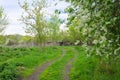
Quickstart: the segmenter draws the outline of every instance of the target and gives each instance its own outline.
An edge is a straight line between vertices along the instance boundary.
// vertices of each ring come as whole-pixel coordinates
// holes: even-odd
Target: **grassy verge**
[[[77,58],[76,58],[74,63],[73,64],[70,74],[70,79],[73,80],[92,80],[94,68],[95,68],[94,65],[96,65],[96,60],[94,58],[88,59],[90,58],[86,57],[86,54],[83,48],[79,47],[76,47],[76,52],[78,52],[78,54]]]
[[[113,63],[112,66],[108,66],[106,70],[105,68],[106,68],[104,64],[103,65],[99,65],[99,61],[97,57],[96,56],[92,56],[88,57],[86,56],[86,52],[80,47],[76,47],[76,51],[78,51],[78,55],[74,63],[73,64],[72,69],[69,75],[71,80],[119,80],[120,78],[120,71],[119,73],[120,69],[120,64],[114,65]],[[118,63],[120,62],[115,62]]]

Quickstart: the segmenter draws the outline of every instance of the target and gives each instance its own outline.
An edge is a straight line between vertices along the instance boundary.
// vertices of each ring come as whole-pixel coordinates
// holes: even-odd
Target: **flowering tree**
[[[73,24],[73,22],[75,19],[79,19],[79,25],[77,25],[81,31],[83,33],[80,36],[82,35],[84,39],[85,40],[82,40],[84,44],[88,51],[88,54],[91,55],[96,55],[101,59],[99,60],[104,60],[110,63],[115,61],[116,60],[120,57],[120,15],[120,0],[67,0],[65,1],[71,2],[72,6],[73,7],[68,9],[68,10],[70,14],[69,19],[69,25]],[[86,46],[89,45],[91,43],[94,44],[94,47]]]
[[[9,24],[8,23],[6,15],[4,14],[4,10],[1,6],[0,8],[0,33],[4,31],[3,30],[7,27],[5,26]]]

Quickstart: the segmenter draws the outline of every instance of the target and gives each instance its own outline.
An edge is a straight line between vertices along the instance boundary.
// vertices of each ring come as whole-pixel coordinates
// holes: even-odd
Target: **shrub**
[[[3,63],[0,67],[0,80],[16,80],[17,76],[17,72],[15,66],[11,64],[5,63]]]

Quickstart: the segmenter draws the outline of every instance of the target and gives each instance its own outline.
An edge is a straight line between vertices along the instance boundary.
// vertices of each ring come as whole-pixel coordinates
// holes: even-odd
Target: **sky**
[[[1,5],[4,9],[4,13],[5,12],[8,18],[9,24],[6,29],[4,33],[5,34],[7,35],[12,34],[17,34],[26,35],[24,28],[25,26],[23,23],[18,20],[19,19],[20,19],[22,13],[22,9],[20,8],[18,4],[18,0],[0,0],[0,7]],[[52,0],[48,0],[49,4],[51,4],[51,6],[47,8],[47,10],[51,15],[53,13],[55,9],[64,10],[68,5],[69,7],[69,3],[63,2],[65,1]],[[62,13],[61,15],[60,13],[60,18],[62,19],[66,19],[68,15],[66,13]],[[59,2],[59,4],[55,5],[57,6],[52,5],[56,3],[57,2]],[[32,0],[27,0],[28,2],[32,2]],[[20,2],[23,2],[25,0],[20,0]]]

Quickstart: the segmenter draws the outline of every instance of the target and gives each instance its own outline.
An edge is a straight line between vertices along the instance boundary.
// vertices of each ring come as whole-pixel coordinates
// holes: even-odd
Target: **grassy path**
[[[51,60],[41,65],[40,67],[36,68],[34,72],[33,71],[33,75],[32,73],[28,78],[22,80],[38,80],[39,75],[41,75],[44,70],[56,61],[62,58],[65,54],[65,50],[62,50],[62,55],[60,56],[61,57],[53,60]]]
[[[64,80],[70,80],[69,75],[72,65],[73,60],[74,61],[73,57],[65,67],[64,74]]]
[[[8,48],[3,48],[1,52],[0,53],[0,80],[24,80],[22,79],[31,80],[119,80],[120,78],[120,68],[120,64],[116,64],[119,66],[114,65],[116,66],[113,65],[109,68],[115,73],[109,73],[105,71],[105,69],[100,66],[100,67],[98,70],[99,64],[98,66],[99,61],[97,57],[95,56],[85,56],[87,55],[84,49],[85,48],[83,48],[79,46],[55,46],[52,47],[45,47],[44,49],[40,50],[37,48],[24,48],[26,49],[20,48],[10,48],[8,52],[7,49]]]
[[[62,58],[58,60],[50,66],[44,71],[42,71],[44,72],[40,75],[39,80],[63,80],[64,76],[64,72],[63,74],[64,70],[64,69],[66,65],[74,56],[74,55],[70,48],[68,48],[67,50],[66,48],[66,53]]]
[[[72,47],[72,51],[74,55],[74,56],[71,60],[70,59],[68,63],[65,67],[63,75],[64,73],[64,80],[70,80],[70,77],[69,76],[72,66],[73,63],[77,57],[78,53],[77,55],[78,52],[73,48]]]
[[[41,66],[35,69],[34,73],[31,75],[26,79],[24,80],[38,80],[38,76],[49,66],[54,62],[53,60],[45,63]]]

